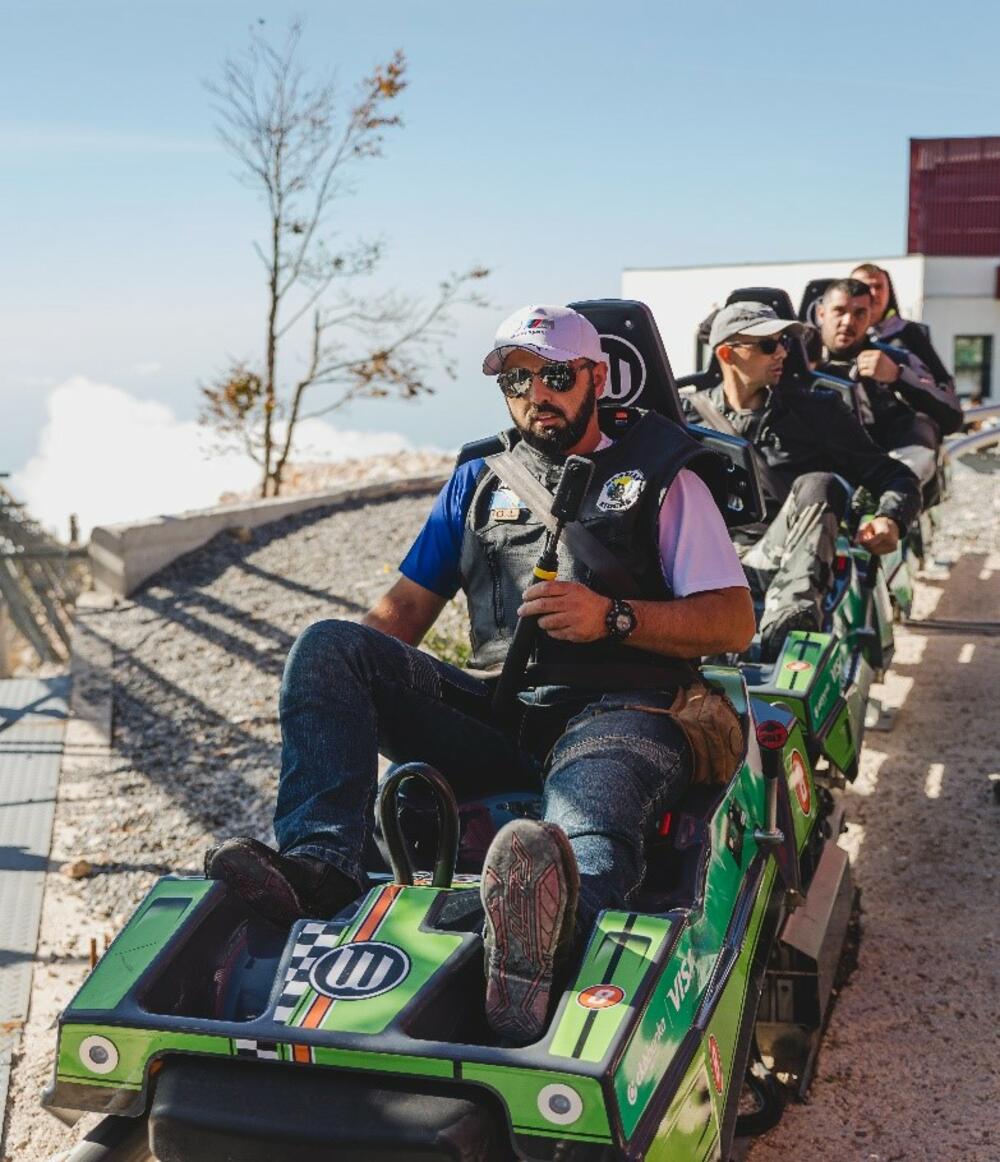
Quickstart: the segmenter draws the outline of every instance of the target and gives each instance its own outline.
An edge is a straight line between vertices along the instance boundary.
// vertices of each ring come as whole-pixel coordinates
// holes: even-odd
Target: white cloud
[[[182,421],[163,403],[139,400],[118,388],[76,376],[54,388],[48,399],[48,415],[35,455],[10,481],[11,489],[23,500],[34,518],[63,537],[67,536],[69,513],[77,514],[83,537],[96,525],[139,519],[214,505],[222,492],[249,490],[257,484],[259,468],[243,453],[210,454],[211,438],[195,421]],[[400,451],[412,446],[397,433],[362,433],[336,429],[320,419],[303,422],[296,444],[298,460],[335,460]]]

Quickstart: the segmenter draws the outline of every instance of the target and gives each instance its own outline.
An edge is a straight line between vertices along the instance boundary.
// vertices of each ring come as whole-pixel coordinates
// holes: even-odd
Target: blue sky
[[[905,248],[907,138],[1000,132],[997,10],[968,2],[855,5],[607,2],[470,4],[443,0],[250,4],[237,0],[91,0],[86,4],[7,0],[0,15],[0,241],[3,277],[0,281],[0,468],[18,469],[36,452],[51,390],[75,374],[166,405],[183,421],[196,415],[199,388],[234,355],[254,359],[260,350],[264,283],[249,243],[264,227],[261,206],[232,176],[234,165],[214,139],[211,101],[203,86],[259,19],[280,35],[293,15],[305,20],[304,57],[318,70],[335,70],[345,88],[399,46],[409,56],[410,85],[400,104],[406,127],[388,140],[386,158],[366,168],[354,199],[342,205],[342,236],[383,235],[388,254],[373,287],[420,292],[448,272],[478,262],[494,270],[487,289],[496,310],[465,313],[455,345],[461,380],[420,405],[360,404],[334,422],[359,430],[402,430],[412,441],[450,447],[497,425],[504,414],[477,363],[498,319],[521,303],[618,294],[623,267],[899,253]]]

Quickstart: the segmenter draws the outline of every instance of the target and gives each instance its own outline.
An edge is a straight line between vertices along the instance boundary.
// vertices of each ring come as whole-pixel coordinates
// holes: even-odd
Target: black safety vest
[[[718,500],[725,495],[724,470],[717,456],[705,450],[678,425],[657,414],[636,409],[620,409],[603,418],[614,442],[610,447],[589,454],[596,468],[579,513],[579,522],[610,551],[634,579],[634,593],[614,595],[663,601],[673,597],[662,573],[658,539],[659,509],[667,490],[682,466],[696,471],[709,485]],[[502,664],[515,628],[523,591],[534,581],[533,569],[544,544],[546,528],[485,464],[478,476],[466,518],[460,558],[461,584],[468,598],[473,653],[468,664],[473,668],[492,671]],[[540,633],[536,661],[540,665],[602,666],[607,664],[666,665],[668,658],[608,639],[590,643],[563,643]],[[556,491],[564,459],[551,459],[525,443],[514,429],[501,435],[497,447],[505,447],[551,492]],[[563,538],[559,545],[559,579],[576,581],[610,596],[609,587],[584,563],[574,558]]]

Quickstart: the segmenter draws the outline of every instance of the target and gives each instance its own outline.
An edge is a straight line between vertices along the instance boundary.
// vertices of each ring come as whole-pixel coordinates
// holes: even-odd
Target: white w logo
[[[372,941],[342,945],[317,960],[310,973],[310,983],[319,993],[338,1000],[360,999],[376,996],[388,991],[402,982],[409,973],[410,963],[408,956],[399,947]]]

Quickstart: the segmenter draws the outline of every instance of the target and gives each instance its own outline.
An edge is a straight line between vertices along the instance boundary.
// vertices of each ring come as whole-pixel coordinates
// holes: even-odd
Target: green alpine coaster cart
[[[106,1115],[71,1156],[72,1162],[215,1162],[457,1160],[464,1162],[609,1162],[613,1159],[729,1162],[735,1137],[761,1132],[780,1118],[785,1086],[805,1088],[827,1015],[854,895],[847,855],[837,844],[843,814],[828,780],[814,769],[805,723],[786,705],[753,697],[739,668],[704,666],[702,678],[729,696],[744,729],[745,754],[717,783],[693,785],[649,840],[646,878],[629,911],[603,911],[538,1043],[519,1048],[500,1044],[485,1022],[479,869],[457,867],[461,820],[473,817],[434,770],[416,761],[393,770],[381,786],[378,814],[391,872],[375,878],[366,896],[333,918],[299,921],[286,933],[258,917],[222,883],[198,877],[165,876],[156,883],[60,1016],[55,1076],[42,1101],[53,1113],[71,1122],[86,1110]],[[672,377],[650,313],[641,303],[606,300],[581,305],[621,363],[614,384],[663,389],[670,415]],[[435,806],[437,828],[431,871],[414,873],[400,800],[414,783],[423,785]],[[730,461],[729,518],[759,520],[759,489],[745,444],[707,432],[704,439]],[[523,793],[479,804],[494,820],[538,809]]]

